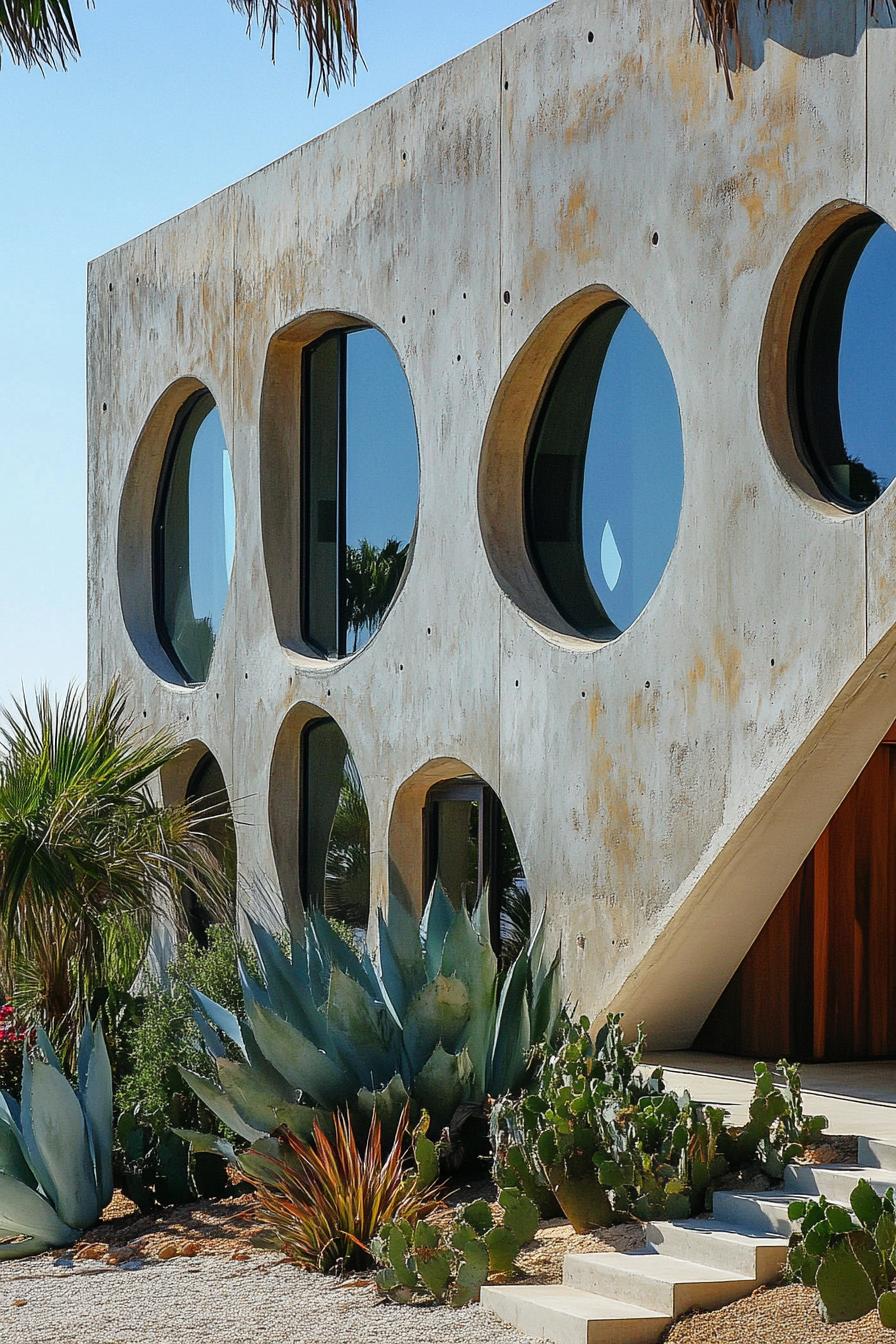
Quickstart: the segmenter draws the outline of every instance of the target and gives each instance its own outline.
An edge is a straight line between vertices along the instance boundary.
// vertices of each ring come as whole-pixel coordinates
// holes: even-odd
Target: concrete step
[[[653,1311],[672,1318],[696,1308],[709,1309],[725,1305],[750,1292],[756,1285],[753,1277],[661,1254],[650,1247],[643,1251],[623,1253],[569,1254],[564,1257],[563,1284],[575,1288]]]
[[[769,1283],[776,1279],[782,1270],[787,1254],[787,1242],[785,1238],[769,1233],[753,1231],[711,1218],[666,1222],[648,1223],[645,1229],[648,1242],[658,1253],[750,1277],[759,1283]]]
[[[880,1193],[896,1185],[896,1171],[873,1167],[833,1165],[816,1165],[794,1164],[785,1169],[784,1190],[791,1197],[824,1195],[832,1202],[848,1205],[851,1193],[860,1180],[865,1179]]]
[[[788,1238],[792,1230],[787,1211],[790,1202],[797,1197],[796,1193],[787,1194],[762,1192],[756,1193],[717,1191],[713,1197],[713,1213],[720,1221],[747,1231],[753,1231]]]
[[[672,1317],[565,1285],[508,1286],[486,1286],[481,1293],[481,1307],[531,1338],[551,1340],[553,1344],[656,1344],[671,1322]]]
[[[877,1139],[858,1137],[858,1165],[872,1168],[880,1168],[890,1170],[896,1170],[896,1144]]]

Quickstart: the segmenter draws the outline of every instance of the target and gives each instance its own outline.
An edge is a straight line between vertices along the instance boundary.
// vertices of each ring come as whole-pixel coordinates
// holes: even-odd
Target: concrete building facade
[[[709,50],[692,40],[687,1],[560,0],[293,153],[92,263],[89,274],[89,686],[121,677],[143,724],[174,726],[185,752],[163,787],[180,796],[205,749],[219,762],[236,818],[239,869],[255,913],[274,925],[302,898],[299,841],[302,729],[325,714],[345,733],[368,804],[373,904],[393,890],[420,906],[426,869],[423,809],[431,786],[472,775],[492,787],[510,821],[532,896],[561,947],[566,989],[584,1012],[615,1006],[646,1022],[656,1047],[689,1046],[896,717],[896,492],[888,488],[867,508],[840,507],[807,466],[794,428],[788,353],[811,265],[843,226],[867,213],[896,224],[896,144],[888,124],[896,82],[896,32],[887,14],[869,17],[865,0],[794,0],[794,6],[741,4],[745,66],[729,102]],[[620,298],[640,315],[668,361],[680,415],[684,475],[671,555],[641,614],[613,637],[585,636],[558,613],[526,537],[525,483],[534,430],[564,353],[584,322]],[[407,376],[419,444],[419,509],[400,588],[376,635],[357,652],[326,658],[304,641],[298,611],[304,541],[297,535],[303,354],[324,334],[365,324],[385,335]],[[215,400],[233,469],[233,574],[206,677],[194,685],[178,670],[159,635],[153,538],[167,448],[182,408],[205,388]]]

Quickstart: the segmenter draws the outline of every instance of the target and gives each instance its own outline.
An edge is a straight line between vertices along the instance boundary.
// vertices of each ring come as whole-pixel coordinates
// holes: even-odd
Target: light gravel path
[[[381,1302],[372,1288],[340,1287],[330,1278],[304,1273],[273,1258],[255,1256],[249,1263],[234,1262],[218,1255],[116,1268],[85,1261],[72,1268],[61,1267],[48,1258],[0,1264],[0,1340],[5,1344],[177,1344],[401,1344],[522,1344],[523,1336],[474,1307],[458,1312],[440,1308],[402,1307]]]

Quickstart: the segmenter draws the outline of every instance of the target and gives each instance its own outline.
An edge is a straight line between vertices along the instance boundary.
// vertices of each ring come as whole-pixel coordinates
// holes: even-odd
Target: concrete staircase
[[[655,1344],[674,1320],[690,1310],[721,1307],[778,1278],[784,1265],[791,1226],[786,1214],[789,1202],[797,1197],[825,1195],[830,1201],[846,1205],[857,1180],[867,1178],[880,1192],[896,1184],[896,1146],[860,1138],[857,1166],[788,1166],[782,1191],[762,1193],[717,1192],[712,1219],[646,1223],[647,1248],[627,1253],[573,1254],[565,1256],[562,1285],[492,1286],[482,1289],[481,1306],[528,1336],[561,1344]]]

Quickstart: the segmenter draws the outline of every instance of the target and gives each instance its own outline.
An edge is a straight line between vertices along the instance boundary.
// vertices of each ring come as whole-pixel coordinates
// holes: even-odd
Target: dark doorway
[[[896,728],[894,724],[810,853],[711,1013],[695,1043],[695,1049],[765,1058],[787,1057],[805,1062],[896,1057],[896,760]]]
[[[490,917],[492,945],[505,962],[512,960],[529,937],[530,909],[528,886],[516,842],[504,809],[494,791],[478,777],[452,779],[436,785],[427,794],[424,816],[425,838],[425,900],[437,877],[455,908],[465,905],[471,911],[487,885],[490,893]]]

